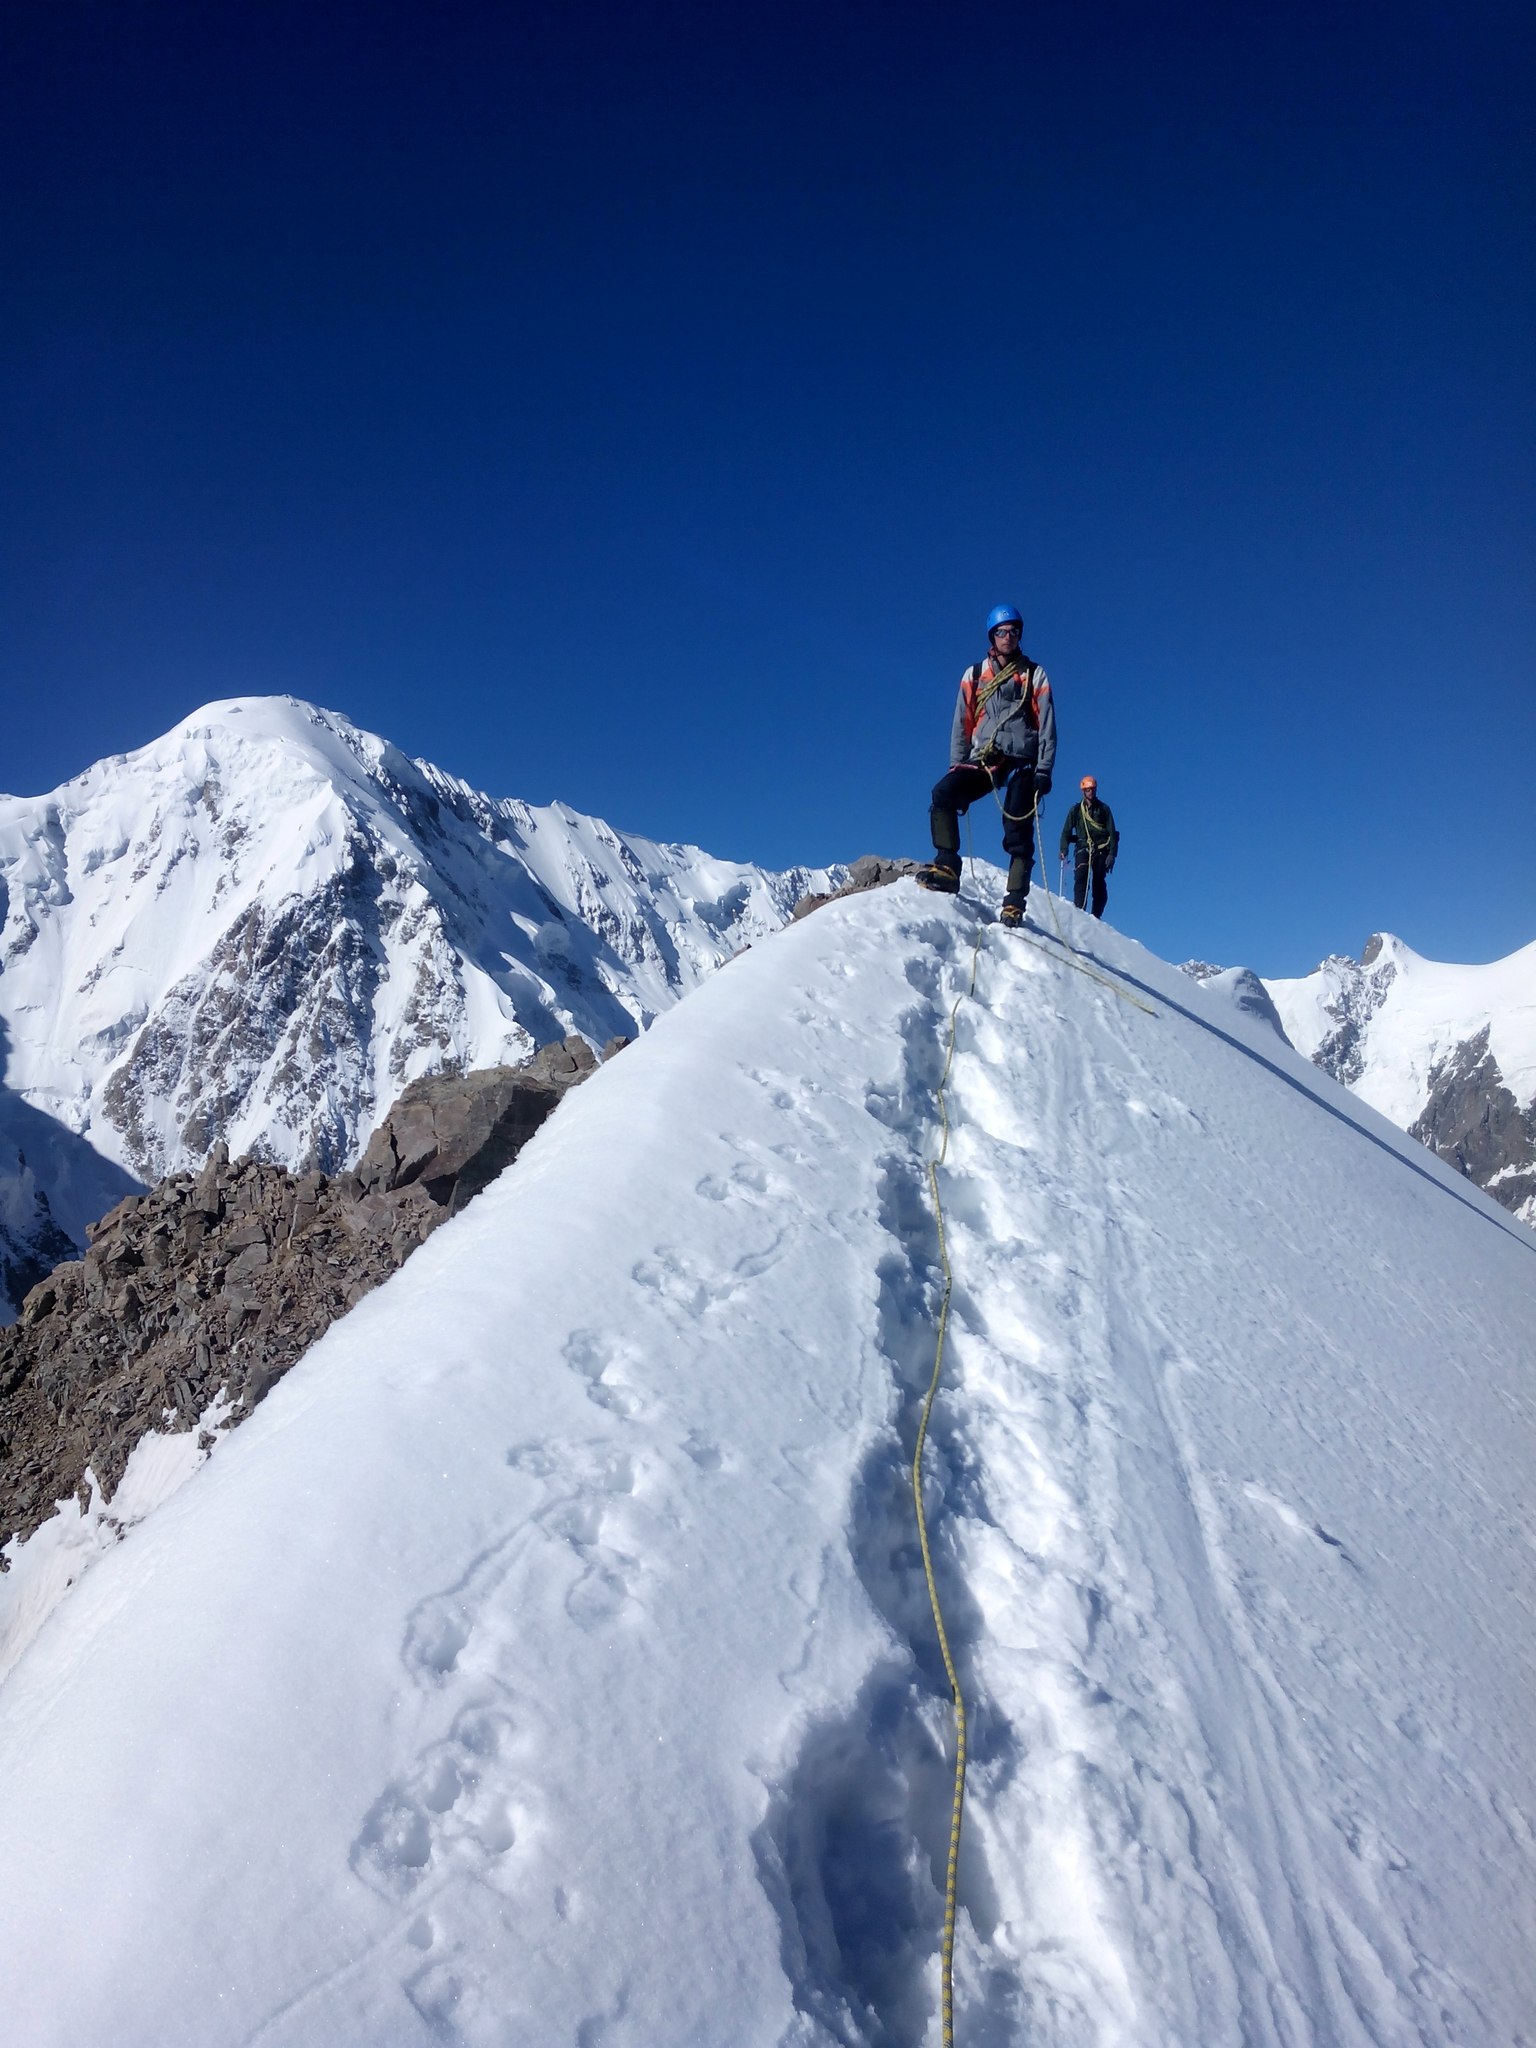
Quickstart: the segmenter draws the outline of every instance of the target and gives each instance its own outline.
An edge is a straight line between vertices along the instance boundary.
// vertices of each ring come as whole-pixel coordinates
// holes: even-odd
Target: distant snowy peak
[[[1265,981],[1286,1035],[1299,1051],[1473,1179],[1526,1221],[1536,1223],[1536,942],[1486,966],[1427,961],[1389,933],[1369,939],[1359,960],[1333,955],[1307,977]]]
[[[1455,1056],[1461,1046],[1486,1031],[1506,1084],[1527,1100],[1536,1090],[1536,942],[1489,965],[1458,965],[1426,960],[1391,934],[1376,934],[1367,942],[1359,961],[1332,955],[1307,977],[1265,981],[1292,1044],[1405,1128],[1423,1110],[1433,1067]]]
[[[290,1166],[347,1164],[405,1082],[432,1071],[512,1062],[574,1030],[595,1042],[638,1031],[749,941],[781,925],[798,895],[832,880],[823,869],[777,873],[626,835],[569,808],[493,799],[330,712],[287,697],[212,703],[142,750],[105,759],[45,798],[0,797],[0,1018],[9,1040],[3,1085],[116,1163],[148,1179],[201,1161],[216,1138]]]
[[[1367,1062],[1366,1029],[1383,1005],[1398,976],[1400,957],[1415,957],[1391,935],[1375,934],[1368,938],[1359,961],[1345,955],[1328,956],[1311,975],[1292,981],[1266,982],[1293,1045],[1347,1086],[1354,1087],[1363,1077]]]

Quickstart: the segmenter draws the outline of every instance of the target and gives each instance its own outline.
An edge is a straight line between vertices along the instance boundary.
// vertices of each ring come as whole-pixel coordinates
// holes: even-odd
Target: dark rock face
[[[1313,1062],[1348,1087],[1360,1081],[1365,1065],[1364,1029],[1385,1001],[1397,974],[1392,958],[1380,959],[1383,943],[1381,935],[1372,935],[1366,942],[1359,965],[1345,956],[1335,956],[1321,963],[1321,971],[1333,967],[1339,971],[1338,995],[1325,1007],[1335,1023],[1312,1054]]]
[[[176,1173],[141,1196],[128,1197],[91,1229],[85,1258],[57,1266],[26,1295],[17,1324],[0,1331],[0,1544],[32,1532],[63,1498],[81,1493],[87,1466],[110,1501],[135,1445],[150,1429],[188,1429],[224,1391],[241,1420],[337,1317],[398,1268],[420,1243],[502,1170],[596,1061],[583,1040],[545,1047],[527,1066],[424,1079],[405,1089],[352,1173],[299,1175],[250,1157],[232,1163],[221,1141],[199,1174]]]
[[[848,872],[848,880],[834,892],[803,895],[794,905],[790,915],[793,922],[830,902],[843,897],[890,884],[916,872],[920,863],[910,859],[889,860],[868,854],[855,861]]]
[[[1487,1025],[1432,1068],[1427,1104],[1409,1133],[1512,1211],[1527,1214],[1536,1196],[1536,1104],[1522,1108],[1507,1085],[1491,1048]]]
[[[51,1115],[24,1099],[0,1079],[0,1327],[13,1321],[26,1294],[62,1259],[79,1258],[84,1248],[86,1224],[128,1194],[142,1191],[142,1183],[95,1151],[90,1143]],[[0,1074],[9,1065],[9,1033],[0,1021]]]
[[[313,894],[269,908],[255,902],[222,934],[206,961],[168,993],[159,1011],[146,1023],[102,1090],[102,1108],[123,1135],[135,1170],[148,1177],[170,1164],[156,1125],[156,1108],[169,1101],[178,1117],[177,1143],[201,1157],[263,1091],[291,1102],[310,1128],[310,1162],[334,1172],[349,1152],[349,1133],[366,1124],[369,1107],[362,1063],[355,1057],[337,1061],[334,1048],[366,1045],[368,1021],[386,960],[382,870],[364,840],[349,839],[347,867]],[[419,1028],[397,1052],[435,1041]]]
[[[46,1197],[39,1192],[25,1227],[14,1227],[6,1220],[0,1220],[0,1303],[17,1302],[62,1259],[67,1258],[77,1249],[68,1236],[57,1227],[48,1211]]]
[[[77,1253],[77,1245],[55,1220],[46,1193],[29,1165],[27,1156],[5,1131],[0,1131],[0,1315],[6,1316],[59,1261]]]

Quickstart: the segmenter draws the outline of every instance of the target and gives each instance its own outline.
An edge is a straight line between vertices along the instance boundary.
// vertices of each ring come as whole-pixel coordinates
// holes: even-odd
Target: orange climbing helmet
[[[1081,778],[1080,789],[1086,793],[1096,793],[1097,785],[1096,778],[1091,775],[1086,775]]]

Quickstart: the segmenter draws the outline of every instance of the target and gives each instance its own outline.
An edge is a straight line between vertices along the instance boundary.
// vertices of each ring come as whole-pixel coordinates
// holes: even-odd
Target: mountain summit
[[[950,1014],[958,1003],[942,1190],[954,1301],[926,1477],[936,1565],[970,1713],[973,1758],[959,1881],[956,2038],[963,2046],[1343,2048],[1517,2041],[1536,2007],[1536,1951],[1522,1922],[1536,1872],[1527,1492],[1535,1447],[1529,1368],[1536,1244],[1496,1205],[1281,1043],[1271,1026],[1067,909],[1068,940],[979,928],[975,901],[927,901],[908,883],[830,905],[727,965],[574,1093],[501,1178],[323,1338],[175,1497],[83,1577],[0,1688],[0,2013],[27,2048],[109,2039],[120,2048],[399,2048],[429,2040],[615,2048],[914,2048],[935,2042],[952,1733],[906,1472],[933,1354],[941,1250],[927,1196]]]
[[[634,1035],[739,948],[782,924],[797,896],[831,884],[825,869],[776,873],[620,833],[567,807],[494,800],[332,713],[286,697],[212,703],[148,747],[104,760],[44,798],[0,797],[0,1018],[5,1064],[0,1101],[0,1169],[5,1165],[6,1099],[20,1096],[55,1132],[13,1141],[48,1200],[46,1215],[29,1183],[0,1212],[21,1237],[51,1221],[72,1238],[134,1183],[203,1164],[215,1140],[296,1169],[350,1164],[404,1084],[426,1073],[512,1063],[574,1031],[598,1046],[615,1034]],[[72,1137],[117,1172],[109,1186],[63,1160]]]

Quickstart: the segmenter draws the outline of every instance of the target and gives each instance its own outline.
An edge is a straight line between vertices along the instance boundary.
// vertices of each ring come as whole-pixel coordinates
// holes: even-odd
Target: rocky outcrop
[[[1396,977],[1396,966],[1390,955],[1383,957],[1383,940],[1380,934],[1368,938],[1358,964],[1346,956],[1331,956],[1322,962],[1318,972],[1333,977],[1334,994],[1325,1007],[1333,1023],[1311,1056],[1314,1063],[1343,1084],[1353,1088],[1365,1070],[1365,1028],[1385,1003]]]
[[[572,1038],[544,1048],[522,1067],[489,1069],[476,1074],[434,1076],[413,1083],[403,1092],[368,1145],[353,1175],[344,1177],[343,1185],[357,1182],[365,1201],[376,1195],[388,1199],[418,1187],[443,1215],[453,1214],[511,1163],[563,1091],[594,1070],[597,1062],[583,1039]],[[603,1050],[606,1059],[630,1041],[615,1037]]]
[[[1486,1026],[1431,1069],[1428,1102],[1409,1133],[1527,1222],[1536,1222],[1536,1104],[1523,1109],[1507,1085],[1490,1047],[1490,1028]]]
[[[869,854],[856,860],[848,871],[848,879],[837,889],[824,893],[813,893],[801,896],[791,909],[791,920],[797,920],[830,902],[840,898],[890,884],[915,873],[920,863],[910,859],[889,860]]]
[[[252,1157],[231,1161],[221,1141],[200,1173],[175,1173],[144,1194],[127,1198],[91,1228],[85,1258],[58,1265],[26,1295],[17,1324],[0,1331],[0,1544],[30,1533],[73,1493],[84,1502],[87,1467],[109,1501],[135,1445],[150,1429],[191,1429],[223,1393],[238,1422],[338,1317],[398,1268],[426,1237],[500,1172],[596,1061],[582,1039],[545,1047],[528,1065],[419,1080],[404,1091],[351,1173],[298,1175]]]

